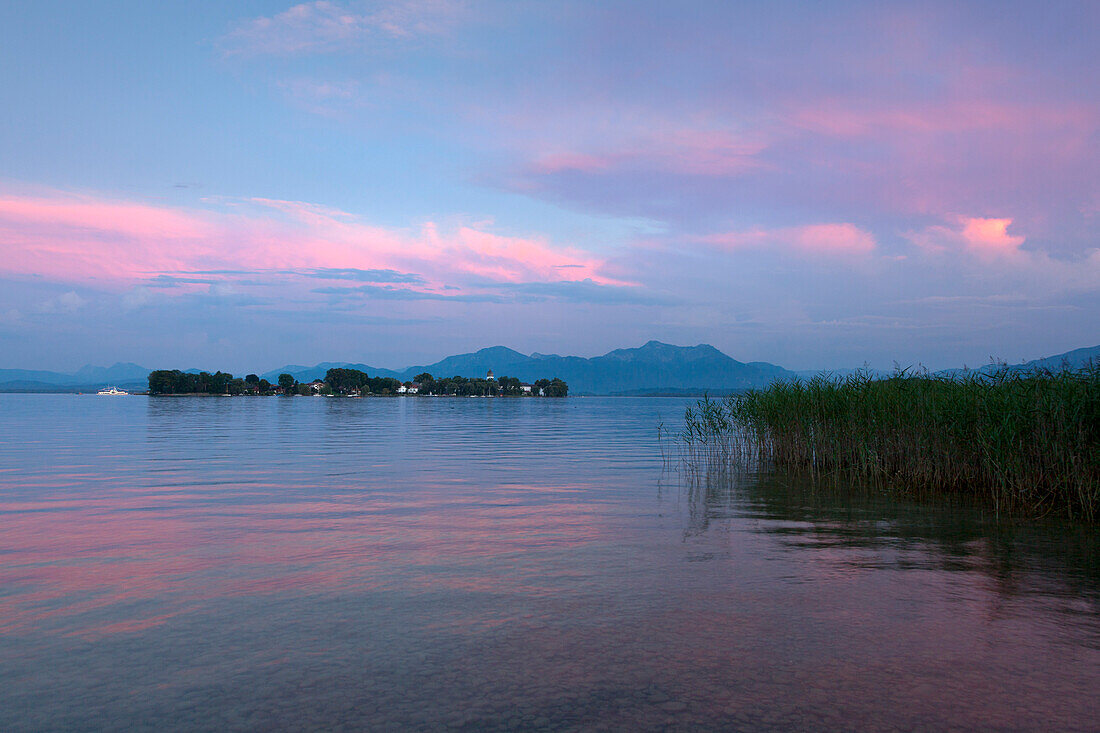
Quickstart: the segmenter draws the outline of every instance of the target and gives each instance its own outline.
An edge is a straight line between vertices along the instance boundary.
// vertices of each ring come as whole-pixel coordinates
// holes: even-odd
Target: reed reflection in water
[[[1088,729],[1100,715],[1094,691],[1100,670],[1097,550],[1093,533],[1071,525],[995,522],[965,507],[924,507],[842,487],[809,486],[791,477],[664,473],[654,426],[682,412],[684,401],[651,399],[514,400],[128,399],[0,395],[0,725],[5,729],[152,728],[597,728],[982,727]]]

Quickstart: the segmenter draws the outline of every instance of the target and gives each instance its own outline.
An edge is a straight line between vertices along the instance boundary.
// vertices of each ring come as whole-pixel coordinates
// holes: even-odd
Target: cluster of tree
[[[193,373],[183,372],[179,370],[156,370],[149,373],[148,380],[150,394],[242,394],[249,389],[245,380],[234,378],[232,374],[219,371],[212,374],[207,372]]]
[[[534,384],[535,390],[549,397],[566,397],[568,394],[568,386],[566,382],[556,377],[549,380],[543,379],[537,380]]]
[[[319,393],[314,390],[312,383],[299,383],[294,376],[288,373],[282,373],[277,377],[278,385],[274,393],[289,396],[309,396]],[[321,392],[323,394],[334,394],[335,392],[330,388],[326,386]]]
[[[259,378],[256,374],[250,374],[245,377],[244,381],[246,386],[246,391],[262,394],[270,394],[274,392],[274,387],[268,380]]]
[[[568,385],[563,381],[556,378],[552,380],[542,379],[534,383],[529,390],[523,390],[523,384],[518,378],[503,376],[494,380],[483,378],[469,378],[458,376],[434,379],[431,374],[423,373],[415,377],[421,394],[468,396],[544,396],[563,397],[568,395]]]
[[[500,383],[482,378],[467,378],[459,376],[442,378],[438,380],[429,380],[425,382],[418,382],[420,386],[419,391],[426,394],[439,395],[472,396],[494,396],[500,393]]]
[[[326,374],[322,391],[327,394],[395,394],[403,386],[407,389],[415,386],[419,394],[466,396],[514,396],[537,395],[564,397],[568,395],[568,385],[559,378],[538,380],[530,390],[525,390],[522,382],[517,378],[504,376],[494,380],[483,378],[470,378],[459,376],[436,379],[429,373],[416,374],[413,382],[402,383],[395,379],[380,377],[370,377],[364,372],[354,369],[332,368]]]
[[[316,393],[312,385],[299,383],[290,373],[279,374],[277,386],[251,373],[242,379],[221,371],[212,374],[207,372],[191,373],[174,370],[157,370],[150,373],[148,379],[150,394],[222,394],[235,395],[248,394],[269,395],[279,393],[286,395],[310,395]],[[406,388],[417,385],[420,394],[467,396],[534,396],[565,397],[568,393],[568,385],[561,379],[541,379],[535,382],[528,392],[518,378],[504,376],[494,380],[483,378],[469,378],[458,376],[436,379],[428,372],[415,376],[415,382],[405,383]],[[386,377],[371,377],[364,372],[354,369],[334,368],[327,371],[320,393],[326,394],[396,394],[403,385],[399,380]]]
[[[327,371],[324,381],[327,391],[337,394],[346,394],[356,391],[362,394],[395,394],[402,385],[398,379],[383,377],[371,377],[366,373],[359,370],[342,368],[332,368]]]

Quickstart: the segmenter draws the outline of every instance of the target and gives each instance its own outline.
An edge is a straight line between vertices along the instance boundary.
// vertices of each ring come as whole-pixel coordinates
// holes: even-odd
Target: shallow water
[[[156,398],[0,394],[0,730],[48,729],[559,728],[1097,729],[1100,709],[1100,551],[1094,530],[1062,524],[998,522],[970,509],[920,506],[866,492],[810,487],[784,476],[696,477],[663,468],[656,425],[676,425],[687,401],[655,398],[485,399]]]

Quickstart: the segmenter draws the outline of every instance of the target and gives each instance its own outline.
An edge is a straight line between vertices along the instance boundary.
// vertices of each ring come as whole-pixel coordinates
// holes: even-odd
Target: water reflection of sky
[[[717,727],[1089,727],[1100,713],[1094,692],[1100,673],[1096,547],[1092,532],[1065,526],[989,522],[974,514],[825,491],[763,476],[691,482],[683,473],[662,474],[654,426],[681,411],[676,400],[260,400],[184,399],[98,401],[93,398],[0,395],[0,722],[5,728],[126,727],[331,727],[340,722],[368,727]]]

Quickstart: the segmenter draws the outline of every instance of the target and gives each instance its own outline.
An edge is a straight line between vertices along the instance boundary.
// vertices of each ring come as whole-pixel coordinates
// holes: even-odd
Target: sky
[[[64,3],[0,3],[0,367],[62,370],[128,360],[152,368],[219,368],[238,373],[334,360],[397,368],[501,343],[521,351],[591,356],[655,339],[676,344],[710,343],[736,359],[802,369],[921,364],[937,368],[1039,358],[1100,341],[1100,2],[730,2],[398,0]]]

